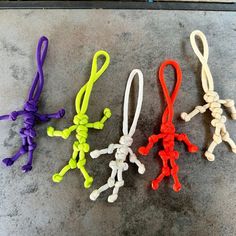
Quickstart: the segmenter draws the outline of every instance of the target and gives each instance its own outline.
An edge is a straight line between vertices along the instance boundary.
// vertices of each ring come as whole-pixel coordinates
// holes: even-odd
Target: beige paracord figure
[[[203,97],[206,102],[206,104],[202,106],[196,106],[194,110],[188,114],[184,112],[181,114],[181,118],[187,122],[191,120],[193,117],[199,113],[204,113],[208,108],[211,112],[212,118],[211,125],[216,129],[213,136],[213,140],[205,153],[206,158],[210,161],[215,161],[215,155],[213,154],[215,147],[223,141],[227,142],[230,146],[233,152],[236,153],[236,146],[234,141],[230,137],[225,125],[226,121],[226,116],[222,115],[223,111],[221,107],[223,105],[228,108],[231,114],[232,119],[236,120],[236,113],[235,104],[233,100],[229,99],[224,100],[220,99],[218,93],[214,89],[214,85],[213,78],[211,72],[207,63],[209,54],[209,50],[207,40],[204,34],[200,30],[196,30],[191,33],[190,38],[191,45],[195,53],[199,59],[202,65],[201,76],[202,86],[205,93]],[[196,43],[196,36],[202,41],[203,47],[203,55],[200,51]]]

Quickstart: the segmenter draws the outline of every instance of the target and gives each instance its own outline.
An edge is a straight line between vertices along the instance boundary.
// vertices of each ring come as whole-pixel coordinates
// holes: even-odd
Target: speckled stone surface
[[[200,65],[190,46],[189,35],[194,29],[199,29],[206,33],[210,48],[209,64],[215,80],[215,87],[222,98],[231,98],[236,100],[236,13],[167,11],[57,10],[1,10],[0,18],[0,113],[4,114],[22,107],[35,71],[35,49],[39,36],[46,35],[49,39],[49,49],[44,68],[45,76],[45,85],[41,100],[41,111],[47,113],[65,107],[67,113],[64,119],[37,125],[37,139],[38,147],[34,156],[33,171],[28,174],[22,173],[20,168],[26,161],[25,155],[10,168],[1,167],[0,176],[0,235],[71,235],[195,235],[236,235],[236,157],[224,143],[216,148],[216,162],[209,162],[202,157],[212,135],[209,112],[194,118],[191,123],[185,123],[178,118],[181,111],[189,111],[195,106],[203,103],[200,75]],[[61,129],[70,125],[74,112],[74,99],[77,91],[88,80],[93,54],[100,49],[106,49],[111,55],[111,65],[94,87],[88,113],[93,120],[98,120],[104,107],[109,106],[112,110],[114,116],[106,123],[104,131],[91,131],[89,138],[91,149],[106,147],[111,142],[117,142],[121,132],[123,95],[127,78],[132,68],[140,68],[144,74],[145,81],[143,109],[134,138],[133,150],[146,143],[147,137],[159,126],[164,104],[160,85],[156,83],[156,69],[165,58],[178,59],[183,71],[183,83],[175,105],[175,121],[178,132],[186,132],[194,143],[200,146],[199,154],[188,154],[183,144],[177,143],[175,148],[181,152],[178,162],[180,169],[179,176],[183,186],[181,192],[175,193],[172,189],[172,179],[165,179],[157,192],[150,190],[150,180],[155,177],[161,169],[160,160],[154,157],[161,146],[155,147],[149,156],[139,158],[146,166],[146,174],[139,175],[135,166],[131,165],[128,171],[124,172],[125,186],[121,189],[117,203],[111,204],[105,202],[110,192],[106,192],[94,203],[89,200],[89,195],[94,188],[104,184],[110,174],[109,162],[114,156],[105,155],[94,161],[88,157],[87,168],[95,178],[94,185],[89,190],[83,189],[83,178],[78,170],[70,171],[61,184],[54,184],[51,180],[52,174],[60,169],[71,156],[72,144],[75,139],[73,135],[67,140],[46,137],[46,127],[50,124]],[[1,158],[9,156],[15,152],[21,143],[17,133],[23,124],[19,118],[16,122],[1,121],[0,152]],[[236,141],[236,123],[229,119],[227,126]],[[169,86],[173,85],[171,77],[174,73],[169,69],[166,74]],[[137,87],[133,91],[133,105]]]

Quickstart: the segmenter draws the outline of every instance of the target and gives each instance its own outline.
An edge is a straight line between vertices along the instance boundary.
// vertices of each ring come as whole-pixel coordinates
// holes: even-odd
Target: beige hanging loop
[[[194,110],[188,114],[184,112],[181,114],[181,118],[187,122],[191,120],[193,117],[199,113],[204,113],[208,109],[210,110],[213,118],[211,122],[211,126],[215,127],[215,131],[213,136],[213,140],[205,153],[206,158],[210,161],[214,161],[215,157],[213,153],[215,147],[223,141],[227,142],[230,146],[233,152],[236,153],[236,145],[234,141],[230,137],[229,133],[228,133],[225,125],[226,121],[226,117],[223,115],[223,111],[221,107],[223,105],[228,108],[231,115],[232,119],[236,120],[236,113],[235,104],[233,100],[229,99],[221,100],[218,94],[214,90],[214,83],[213,78],[211,72],[207,63],[208,59],[209,52],[207,40],[204,34],[200,30],[196,30],[191,33],[190,37],[190,41],[193,49],[202,64],[201,78],[202,84],[203,89],[205,93],[203,97],[206,102],[206,104],[202,106],[196,106]],[[203,53],[201,53],[196,43],[196,37],[199,37],[203,45]]]

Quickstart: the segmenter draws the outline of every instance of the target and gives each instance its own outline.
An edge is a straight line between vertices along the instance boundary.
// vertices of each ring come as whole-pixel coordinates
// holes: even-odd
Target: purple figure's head
[[[35,75],[34,80],[31,87],[29,92],[28,99],[25,103],[24,106],[24,110],[29,111],[36,112],[38,109],[37,104],[43,88],[44,82],[43,66],[45,59],[47,51],[48,45],[48,39],[44,36],[42,36],[39,40],[36,52],[37,70],[36,74]]]

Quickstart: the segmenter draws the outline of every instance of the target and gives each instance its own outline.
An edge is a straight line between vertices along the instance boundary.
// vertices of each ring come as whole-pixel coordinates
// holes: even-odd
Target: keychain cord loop
[[[209,53],[209,49],[206,37],[205,36],[202,31],[196,30],[192,32],[190,36],[190,42],[193,49],[193,50],[199,59],[202,64],[201,76],[202,84],[203,89],[206,94],[209,91],[214,91],[214,85],[213,78],[211,72],[207,63],[208,61]],[[203,54],[200,52],[199,48],[196,43],[196,36],[200,38],[203,46]]]
[[[140,69],[134,69],[130,74],[130,75],[127,82],[125,93],[123,111],[123,134],[132,137],[135,132],[137,124],[141,110],[143,98],[143,75]],[[128,129],[128,115],[129,101],[129,97],[130,93],[131,85],[136,74],[138,75],[139,81],[139,91],[138,96],[136,109],[132,125],[131,126],[129,132]]]
[[[93,85],[97,80],[105,71],[109,65],[110,61],[110,57],[108,53],[105,51],[101,50],[96,52],[93,58],[92,64],[91,73],[90,77],[88,81],[80,90],[76,97],[75,104],[77,113],[85,114],[87,110],[90,96],[93,86]],[[97,61],[100,56],[104,56],[105,57],[105,61],[101,68],[97,71]],[[82,106],[81,104],[82,102]]]
[[[42,68],[46,57],[48,46],[48,39],[44,36],[42,36],[39,40],[38,45],[36,51],[37,70],[37,71],[35,75],[33,83],[29,92],[28,100],[33,100],[36,102],[37,102],[39,98],[43,88],[44,82],[44,77],[43,70]]]
[[[181,84],[182,78],[182,74],[181,69],[179,65],[176,61],[172,60],[165,60],[161,65],[159,69],[159,78],[163,91],[167,104],[167,108],[166,108],[162,117],[162,123],[171,122],[173,118],[174,112],[173,106],[179,89]],[[166,87],[164,72],[165,68],[169,65],[170,65],[175,69],[177,78],[176,84],[171,96],[171,98],[167,87],[167,85]]]

